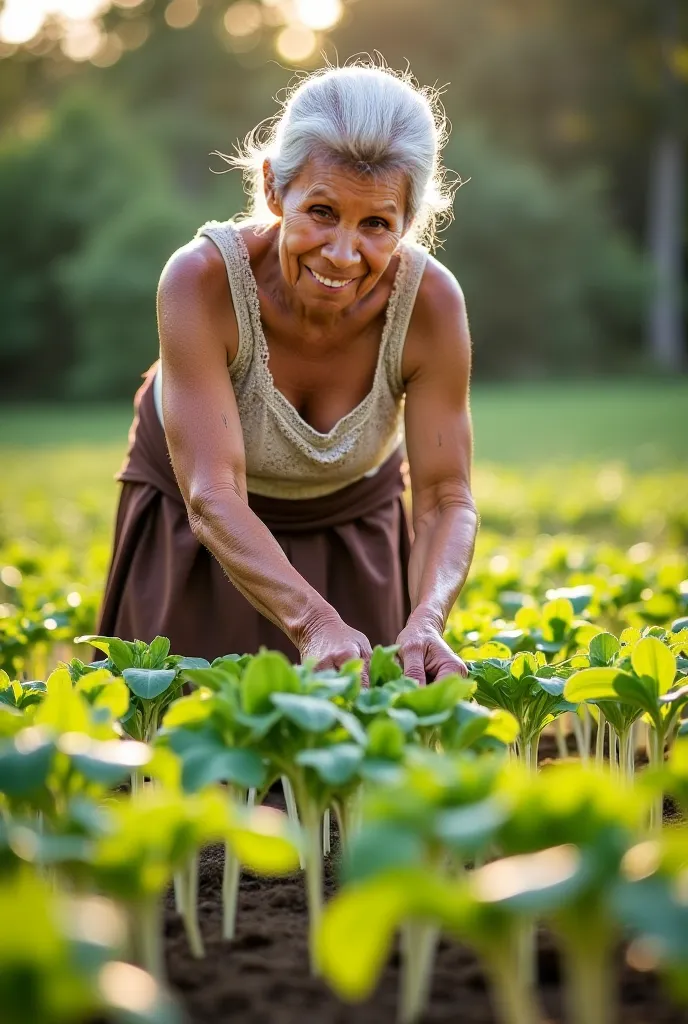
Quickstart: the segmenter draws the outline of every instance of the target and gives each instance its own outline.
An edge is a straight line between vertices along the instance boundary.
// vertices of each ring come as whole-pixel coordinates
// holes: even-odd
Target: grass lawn
[[[633,468],[647,470],[676,466],[685,461],[688,417],[688,378],[676,380],[563,382],[510,385],[475,384],[472,394],[476,463],[488,462],[512,466],[583,461],[620,461]],[[95,406],[46,405],[36,406],[7,406],[0,410],[0,470],[4,449],[42,448],[57,446],[99,447],[104,460],[113,462],[115,469],[125,449],[132,412],[131,403],[103,404]]]

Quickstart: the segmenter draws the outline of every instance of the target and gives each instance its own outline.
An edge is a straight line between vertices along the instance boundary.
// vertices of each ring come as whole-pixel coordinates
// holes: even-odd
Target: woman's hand
[[[364,686],[368,686],[368,670],[372,649],[368,640],[363,633],[350,627],[333,611],[331,616],[327,616],[318,620],[307,631],[299,646],[301,659],[316,658],[315,670],[331,669],[338,670],[348,661],[355,659],[363,659],[364,664],[360,680]]]
[[[426,619],[420,618],[414,619],[413,613],[397,639],[400,648],[398,656],[403,664],[404,675],[414,679],[423,686],[444,676],[456,673],[466,677],[469,672],[464,662],[455,654],[444,640],[438,627]]]

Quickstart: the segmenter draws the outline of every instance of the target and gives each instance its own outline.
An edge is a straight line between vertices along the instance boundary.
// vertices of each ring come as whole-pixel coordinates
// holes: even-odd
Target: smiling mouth
[[[338,280],[329,278],[319,274],[309,267],[307,268],[316,281],[326,287],[332,290],[340,290],[350,284],[355,279],[342,279]]]

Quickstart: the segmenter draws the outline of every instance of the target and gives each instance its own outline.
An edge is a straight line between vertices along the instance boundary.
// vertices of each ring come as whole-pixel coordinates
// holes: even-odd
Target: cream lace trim
[[[319,432],[304,420],[294,407],[276,387],[269,366],[269,352],[262,325],[257,283],[251,267],[249,251],[239,229],[231,222],[210,221],[200,227],[196,235],[209,235],[217,245],[226,265],[238,325],[239,343],[237,354],[229,367],[233,380],[240,381],[251,365],[253,358],[257,356],[258,388],[263,398],[280,420],[284,429],[294,444],[307,455],[311,449],[336,448],[338,458],[345,457],[350,445],[342,442],[353,441],[381,396],[385,377],[393,396],[400,399],[404,389],[401,366],[405,338],[427,257],[426,251],[417,246],[404,244],[400,249],[398,266],[387,306],[373,382],[370,390],[358,405],[338,421],[327,434]]]

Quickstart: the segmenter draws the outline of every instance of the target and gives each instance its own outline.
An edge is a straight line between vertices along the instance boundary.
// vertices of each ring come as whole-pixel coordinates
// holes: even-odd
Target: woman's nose
[[[322,254],[336,269],[346,269],[360,262],[361,258],[358,250],[356,233],[338,230],[322,248]]]

